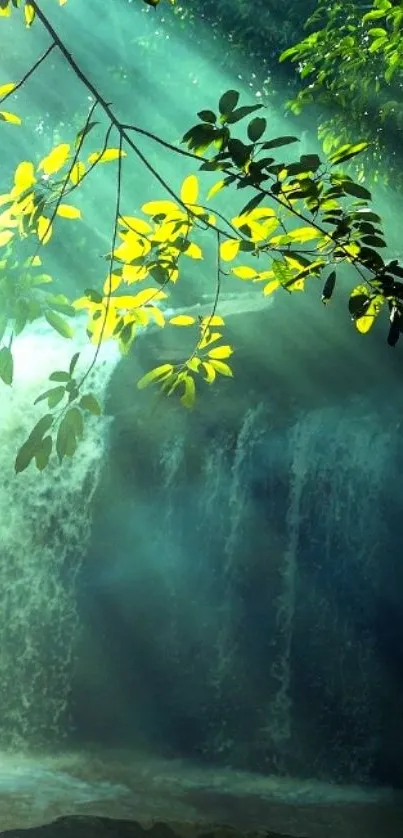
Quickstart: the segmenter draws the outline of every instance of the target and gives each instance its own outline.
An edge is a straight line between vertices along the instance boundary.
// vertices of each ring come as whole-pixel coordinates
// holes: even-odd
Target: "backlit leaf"
[[[111,162],[122,157],[127,156],[127,152],[118,148],[109,148],[103,151],[98,151],[93,153],[88,157],[88,161],[90,164]]]
[[[195,204],[197,201],[199,190],[198,178],[194,175],[189,175],[184,181],[181,188],[180,197],[182,202],[186,204]]]
[[[220,256],[223,261],[230,261],[234,259],[237,255],[239,251],[240,247],[240,240],[229,240],[224,242],[220,246]]]
[[[202,364],[206,374],[205,376],[205,380],[209,383],[211,383],[215,380],[216,376],[216,371],[214,367],[211,363],[207,362],[204,361],[203,364]]]
[[[28,27],[30,27],[35,19],[36,13],[35,7],[27,0],[26,0],[24,8],[24,15],[27,26]]]
[[[225,363],[221,361],[217,360],[211,359],[209,363],[216,371],[223,375],[228,377],[232,377],[233,373],[230,367]]]
[[[184,379],[185,391],[180,400],[183,406],[189,408],[193,407],[195,400],[196,391],[194,379],[190,375],[186,375]]]
[[[14,174],[14,181],[15,193],[20,195],[34,185],[36,181],[33,164],[28,161],[22,161],[17,167]]]
[[[73,330],[71,326],[56,312],[48,309],[45,313],[45,317],[50,326],[58,332],[62,336],[69,339],[73,337]]]
[[[154,382],[164,380],[172,374],[174,369],[173,365],[169,364],[163,364],[153,369],[147,373],[138,381],[137,385],[138,389],[142,389]]]
[[[72,166],[70,173],[70,179],[73,184],[76,185],[81,181],[85,174],[86,170],[85,164],[79,161]]]
[[[53,149],[38,165],[38,170],[42,170],[46,175],[50,175],[54,174],[60,170],[66,162],[69,156],[70,150],[70,146],[67,144],[60,144]]]
[[[263,292],[264,295],[267,296],[274,292],[277,288],[279,288],[281,284],[279,280],[275,279],[273,280],[272,280],[264,287]]]
[[[208,353],[208,357],[215,359],[222,359],[230,357],[233,353],[232,347],[228,345],[223,345],[212,349]]]
[[[183,326],[187,326],[192,325],[197,321],[194,317],[187,315],[176,315],[169,320],[170,325]]]
[[[52,233],[52,225],[49,219],[43,216],[41,216],[38,221],[37,232],[38,237],[39,241],[43,244],[47,244],[51,237]]]
[[[62,217],[72,219],[81,218],[81,211],[77,208],[71,205],[61,203],[57,209],[57,214]]]
[[[210,189],[207,194],[207,200],[209,200],[217,194],[220,190],[224,188],[226,184],[225,179],[221,179],[221,180],[215,183]]]
[[[231,271],[234,275],[241,279],[246,279],[244,280],[252,279],[256,278],[258,275],[256,270],[248,266],[237,266],[239,267],[232,268]]]
[[[7,83],[9,84],[0,85],[0,97],[4,97],[10,93],[16,87],[16,83]]]
[[[147,214],[155,216],[156,215],[168,215],[178,211],[178,206],[171,201],[165,200],[155,201],[148,202],[141,207],[142,211]]]
[[[189,245],[184,252],[184,255],[196,260],[204,258],[203,257],[202,251],[199,246],[192,242]]]
[[[22,122],[21,118],[17,115],[13,113],[11,113],[7,111],[0,111],[0,120],[13,124],[21,124]]]

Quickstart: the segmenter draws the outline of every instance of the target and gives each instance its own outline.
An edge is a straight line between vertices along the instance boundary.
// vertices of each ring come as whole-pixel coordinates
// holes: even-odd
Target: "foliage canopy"
[[[65,339],[72,339],[76,313],[85,312],[87,336],[94,345],[94,356],[89,368],[84,369],[78,352],[73,353],[68,369],[51,372],[49,387],[35,399],[47,408],[17,454],[15,468],[20,473],[33,461],[40,470],[46,467],[54,451],[60,461],[73,455],[84,432],[86,417],[102,413],[97,397],[88,388],[88,379],[103,341],[116,340],[123,355],[129,352],[140,330],[149,325],[191,329],[194,333],[193,350],[178,363],[168,361],[149,371],[138,383],[139,390],[153,384],[169,396],[178,395],[183,406],[192,408],[199,386],[232,375],[230,359],[234,349],[225,338],[225,322],[218,310],[223,275],[259,286],[263,295],[302,292],[310,283],[320,283],[322,303],[328,304],[338,286],[340,265],[347,263],[357,280],[348,300],[349,314],[357,331],[366,335],[383,309],[388,310],[388,344],[395,346],[403,329],[403,267],[395,260],[385,260],[380,253],[386,246],[381,217],[372,208],[370,190],[350,176],[347,164],[368,149],[368,141],[355,138],[330,149],[322,160],[316,153],[291,154],[299,139],[294,136],[269,136],[262,104],[242,104],[237,90],[226,90],[214,110],[200,109],[195,124],[184,134],[181,149],[135,125],[122,123],[67,50],[38,2],[0,0],[0,13],[22,12],[26,25],[41,25],[92,98],[87,118],[76,136],[49,148],[43,159],[21,160],[10,175],[9,189],[0,196],[0,377],[7,387],[13,384],[13,344],[28,325],[43,319]],[[52,290],[54,278],[46,267],[46,247],[59,224],[81,222],[81,212],[75,202],[75,193],[88,187],[94,168],[112,165],[116,184],[116,201],[106,269],[98,288],[88,288],[78,300]],[[173,286],[180,281],[185,260],[202,260],[201,231],[214,237],[216,254],[215,299],[209,315],[197,318],[183,312],[167,317],[163,307]],[[143,204],[139,215],[123,205],[122,186],[125,156],[136,154],[166,194]],[[196,170],[174,191],[135,144],[138,133],[147,135],[157,144],[192,161]],[[222,191],[246,193],[242,208],[231,218],[224,216],[209,204]],[[0,88],[0,106],[18,90],[47,56],[49,50],[19,82],[4,81]],[[100,110],[109,121],[102,147],[91,147],[91,133]],[[217,181],[203,198],[203,172],[217,172]],[[8,108],[0,112],[3,120],[19,128],[22,119]],[[302,45],[290,49],[282,58],[301,56]],[[391,10],[375,0],[375,10],[389,15]]]

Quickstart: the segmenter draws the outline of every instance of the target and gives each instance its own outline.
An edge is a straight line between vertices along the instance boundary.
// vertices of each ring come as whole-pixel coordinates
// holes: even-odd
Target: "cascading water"
[[[107,419],[88,420],[85,436],[75,457],[59,466],[56,462],[40,473],[32,465],[22,474],[14,475],[14,460],[16,452],[44,411],[43,404],[34,406],[34,399],[49,386],[47,379],[53,370],[67,369],[72,353],[81,351],[79,368],[86,369],[94,352],[84,337],[71,342],[58,337],[51,329],[31,327],[15,340],[13,347],[15,367],[13,388],[3,388],[0,406],[1,445],[0,528],[1,559],[0,570],[1,587],[0,610],[1,641],[0,648],[0,748],[24,749],[56,743],[65,732],[72,671],[78,628],[76,605],[76,579],[88,546],[91,521],[91,503],[105,450]],[[107,384],[118,358],[115,348],[107,347],[101,354],[89,384],[102,400]]]
[[[149,455],[157,482],[152,487],[148,506],[161,525],[148,531],[146,551],[136,558],[137,575],[141,566],[144,579],[153,567],[153,579],[160,579],[160,596],[151,595],[146,613],[150,632],[158,625],[158,636],[147,639],[158,647],[160,664],[170,675],[174,715],[189,732],[186,747],[192,753],[192,746],[212,758],[223,758],[242,766],[341,781],[370,782],[388,701],[387,675],[383,671],[377,636],[378,602],[386,576],[384,556],[389,544],[390,483],[395,473],[397,442],[389,417],[373,414],[364,402],[291,415],[282,422],[263,402],[234,418],[233,433],[220,426],[220,417],[208,412],[209,426],[195,416],[182,427],[169,422],[156,434],[159,443]],[[136,592],[133,587],[132,609],[136,611]]]

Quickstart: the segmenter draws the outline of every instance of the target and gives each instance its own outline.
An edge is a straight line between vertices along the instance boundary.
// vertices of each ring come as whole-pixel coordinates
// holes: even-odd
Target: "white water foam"
[[[64,726],[78,625],[75,601],[75,580],[87,548],[91,524],[90,508],[105,451],[108,422],[106,418],[92,418],[86,422],[85,436],[73,458],[67,458],[60,466],[55,457],[41,474],[32,463],[23,474],[14,474],[14,461],[17,450],[46,410],[46,403],[34,404],[35,397],[52,385],[47,378],[52,371],[67,369],[73,353],[80,350],[78,370],[86,371],[95,351],[79,325],[74,341],[65,340],[43,325],[26,329],[15,341],[13,348],[15,367],[13,387],[0,384],[0,463],[2,479],[0,485],[0,635],[0,746],[14,749],[37,746],[58,739]],[[89,386],[102,401],[111,375],[120,356],[114,343],[103,347]]]

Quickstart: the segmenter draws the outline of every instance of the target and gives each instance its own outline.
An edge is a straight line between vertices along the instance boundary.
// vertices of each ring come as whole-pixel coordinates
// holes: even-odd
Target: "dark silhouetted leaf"
[[[262,149],[270,149],[279,147],[293,143],[299,141],[299,139],[295,137],[291,136],[281,136],[283,137],[278,137],[266,142],[262,145]]]
[[[265,118],[260,117],[256,117],[249,123],[247,131],[249,139],[253,142],[257,142],[261,138],[265,131],[267,126],[267,122]]]
[[[335,286],[336,280],[336,271],[332,271],[326,279],[322,294],[322,302],[326,304],[331,298],[333,294]]]
[[[216,121],[216,116],[214,112],[209,110],[203,110],[199,112],[198,111],[197,115],[202,121],[214,124]]]
[[[221,97],[219,101],[219,111],[222,116],[228,116],[236,107],[239,100],[239,92],[235,90],[231,89],[224,93]]]
[[[234,124],[239,121],[255,112],[263,107],[260,103],[259,105],[249,106],[243,106],[233,111],[228,115],[227,120],[227,124]]]

